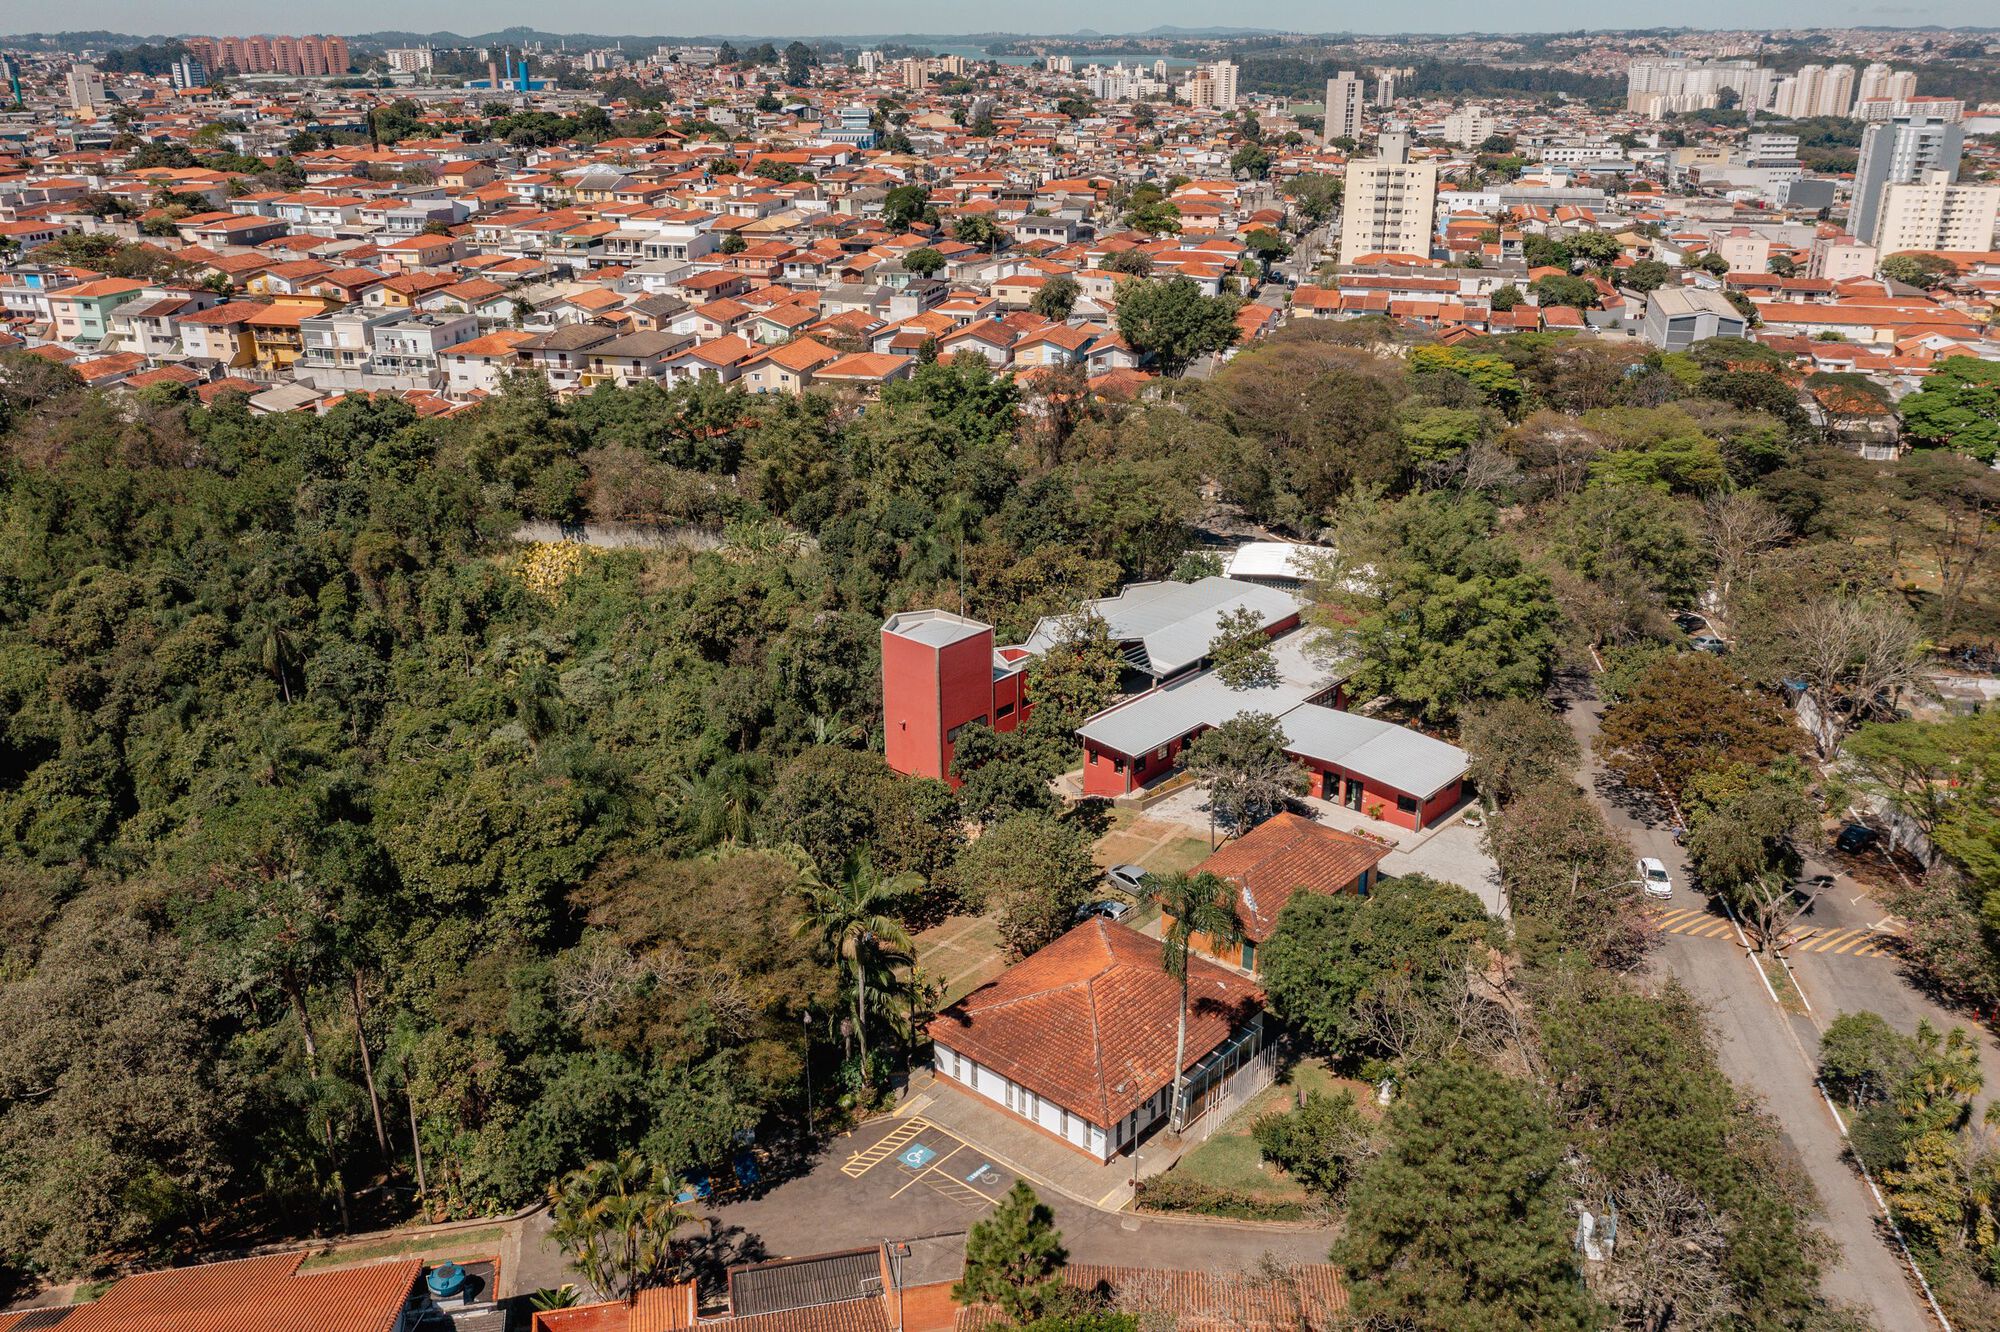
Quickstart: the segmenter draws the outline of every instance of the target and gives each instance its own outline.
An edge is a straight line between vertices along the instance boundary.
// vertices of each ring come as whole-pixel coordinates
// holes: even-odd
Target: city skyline
[[[1746,5],[1720,0],[1693,0],[1667,14],[1652,6],[1609,6],[1581,0],[1528,0],[1508,11],[1502,23],[1493,9],[1459,0],[1423,0],[1387,11],[1330,12],[1321,6],[1286,0],[1225,14],[1189,0],[1142,6],[1121,0],[1083,10],[1051,0],[1028,0],[1009,8],[1004,32],[1026,36],[1135,35],[1159,26],[1335,33],[1483,33],[1623,30],[1659,26],[1705,30],[1929,26],[1991,26],[1992,10],[1983,0],[1943,0],[1924,6],[1858,0],[1830,6],[1803,0],[1762,0]],[[528,0],[499,0],[476,7],[453,0],[354,0],[350,3],[305,2],[287,7],[282,22],[265,6],[242,0],[189,0],[173,7],[173,27],[163,27],[156,0],[99,0],[64,11],[58,26],[48,11],[20,0],[0,0],[0,31],[16,33],[100,29],[143,35],[212,31],[251,34],[281,27],[310,28],[349,35],[374,31],[449,31],[470,35],[518,25],[553,31],[549,10]],[[908,33],[973,36],[996,32],[990,7],[960,2],[941,5],[910,0],[837,7],[786,0],[731,15],[728,32],[712,27],[716,12],[703,6],[647,4],[637,0],[605,0],[591,7],[578,32],[673,36],[846,36]]]

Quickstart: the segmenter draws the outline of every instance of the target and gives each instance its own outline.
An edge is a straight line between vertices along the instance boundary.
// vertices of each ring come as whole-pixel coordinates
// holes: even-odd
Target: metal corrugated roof
[[[1265,625],[1301,612],[1304,603],[1285,591],[1216,576],[1187,583],[1168,581],[1127,585],[1116,596],[1090,601],[1086,610],[1103,618],[1112,641],[1141,644],[1147,664],[1140,668],[1162,678],[1206,657],[1222,615],[1240,608],[1255,610]],[[1067,617],[1044,617],[1025,644],[1039,654],[1057,641]]]
[[[730,1310],[739,1317],[801,1309],[852,1300],[879,1293],[883,1273],[878,1249],[869,1248],[785,1261],[763,1263],[732,1270],[729,1275]]]
[[[1280,718],[1289,751],[1307,759],[1319,760],[1417,797],[1427,798],[1464,774],[1468,756],[1458,747],[1389,722],[1307,703],[1293,709]]]

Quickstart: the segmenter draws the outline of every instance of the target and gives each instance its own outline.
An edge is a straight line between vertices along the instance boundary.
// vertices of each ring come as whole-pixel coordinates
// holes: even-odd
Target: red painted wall
[[[940,773],[956,787],[957,782],[949,778],[952,748],[948,736],[953,728],[981,719],[987,725],[992,725],[995,707],[993,671],[993,634],[988,629],[949,646],[938,654],[939,691],[941,700]]]
[[[884,631],[881,636],[885,741],[885,759],[892,769],[903,774],[942,777],[941,757],[943,729],[940,722],[936,653],[930,647],[903,636]]]

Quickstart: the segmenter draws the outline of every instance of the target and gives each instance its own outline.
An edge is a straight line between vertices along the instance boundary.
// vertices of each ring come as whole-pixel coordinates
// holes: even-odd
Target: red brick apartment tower
[[[1010,732],[1028,712],[1024,696],[1026,654],[1014,647],[995,652],[992,627],[966,617],[936,609],[901,612],[884,623],[881,639],[886,763],[897,772],[958,782],[949,777],[955,735],[963,726],[976,724]]]

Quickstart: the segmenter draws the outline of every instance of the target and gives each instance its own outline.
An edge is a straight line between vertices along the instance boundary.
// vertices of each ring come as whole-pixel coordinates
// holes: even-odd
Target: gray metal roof
[[[1135,667],[1159,677],[1170,675],[1206,657],[1222,616],[1241,607],[1254,610],[1265,625],[1303,610],[1303,602],[1285,591],[1218,577],[1207,577],[1191,583],[1168,581],[1128,585],[1115,596],[1091,601],[1086,609],[1104,619],[1113,641],[1139,644],[1143,655],[1133,653]],[[1066,617],[1044,617],[1024,645],[1037,654],[1048,649],[1060,636]]]
[[[1457,747],[1394,723],[1307,703],[1284,714],[1279,720],[1287,736],[1287,750],[1301,757],[1326,763],[1417,797],[1427,798],[1464,774],[1468,762],[1465,752]]]
[[[927,609],[900,613],[890,617],[884,624],[883,631],[936,648],[942,648],[989,631],[990,627],[981,622],[938,609]]]
[[[1233,689],[1213,674],[1205,674],[1147,693],[1089,719],[1076,733],[1122,755],[1136,756],[1168,744],[1201,727],[1213,727],[1248,711],[1281,715],[1300,706],[1312,690],[1287,681],[1259,688]]]

